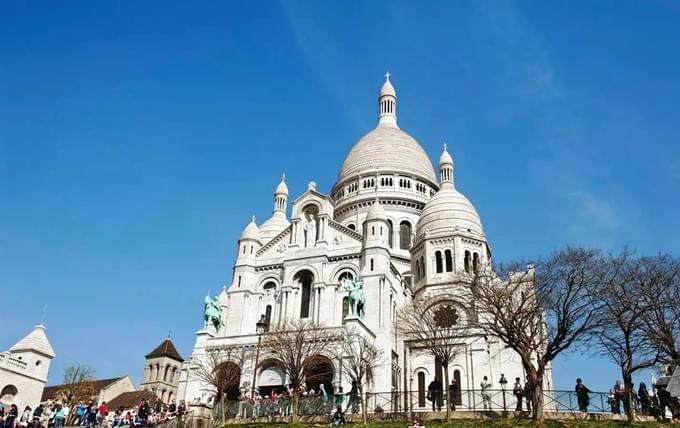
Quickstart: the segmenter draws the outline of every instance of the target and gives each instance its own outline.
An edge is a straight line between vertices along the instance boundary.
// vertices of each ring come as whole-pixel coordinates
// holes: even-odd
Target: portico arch
[[[334,366],[331,360],[326,356],[319,354],[314,354],[306,359],[303,364],[303,372],[307,386],[317,392],[320,390],[320,385],[323,384],[326,391],[329,395],[333,393]]]
[[[241,369],[238,365],[231,361],[227,361],[220,364],[215,368],[214,372],[223,393],[226,393],[226,400],[236,400],[239,396],[239,389],[241,373]]]

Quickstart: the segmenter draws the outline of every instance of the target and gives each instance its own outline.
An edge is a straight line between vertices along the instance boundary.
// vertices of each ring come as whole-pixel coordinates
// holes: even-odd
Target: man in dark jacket
[[[443,387],[441,382],[436,378],[428,385],[428,394],[432,403],[432,411],[435,412],[435,406],[441,412],[443,397]]]

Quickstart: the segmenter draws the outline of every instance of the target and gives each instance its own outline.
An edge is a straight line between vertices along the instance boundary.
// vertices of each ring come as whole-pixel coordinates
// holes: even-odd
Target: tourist
[[[524,396],[526,401],[527,409],[528,412],[531,412],[531,408],[533,397],[533,386],[530,380],[525,381],[524,392]]]
[[[64,425],[65,417],[64,408],[62,405],[58,404],[56,410],[56,412],[54,416],[55,421],[54,426],[54,428],[62,428]]]
[[[32,412],[31,413],[32,410],[30,406],[26,406],[25,409],[22,414],[18,423],[18,426],[24,428],[28,427],[28,425],[31,420]]]
[[[650,408],[650,397],[645,383],[641,381],[638,391],[638,395],[640,402],[641,413],[648,416]]]
[[[506,378],[503,373],[501,373],[500,378],[498,382],[499,383],[502,390],[505,391],[506,387],[506,386],[508,382]]]
[[[520,378],[516,376],[515,383],[513,389],[513,394],[516,398],[517,402],[515,410],[520,412],[523,410],[522,407],[522,400],[524,395],[524,391],[522,386],[520,382]]]
[[[11,404],[9,410],[6,415],[4,421],[5,427],[8,428],[13,428],[15,425],[16,419],[18,418],[19,414],[18,408],[15,404]]]
[[[615,404],[615,411],[612,412],[616,414],[621,414],[621,402],[625,396],[625,391],[623,386],[620,380],[616,380],[613,390],[614,394]]]
[[[344,415],[342,411],[342,408],[340,405],[336,406],[336,410],[332,418],[332,426],[337,426],[346,424],[345,423],[345,419]]]
[[[452,411],[456,410],[455,406],[456,404],[455,402],[457,397],[458,385],[455,379],[456,378],[452,379],[450,384],[448,388],[448,398],[449,406]]]
[[[575,391],[577,398],[578,406],[580,411],[586,413],[588,412],[588,408],[590,399],[588,394],[591,392],[582,382],[581,377],[576,379]]]
[[[608,404],[610,405],[611,411],[612,414],[616,414],[620,413],[620,408],[617,408],[617,403],[616,396],[613,389],[610,389],[609,393],[608,394]]]
[[[443,388],[441,382],[435,377],[431,382],[428,387],[428,398],[432,403],[432,411],[434,412],[437,407],[437,411],[441,411],[442,405],[442,398]]]
[[[482,382],[480,383],[481,393],[483,404],[483,410],[491,410],[491,389],[492,385],[489,381],[487,376],[484,376]]]
[[[33,412],[33,428],[40,428],[41,426],[41,419],[43,411],[43,405],[39,404],[35,409]]]
[[[254,403],[253,408],[253,417],[257,417],[261,416],[261,408],[262,396],[258,393],[260,392],[255,392],[253,399]]]
[[[96,426],[97,422],[97,410],[96,406],[93,401],[90,401],[87,407],[86,412],[86,424],[87,428],[93,428]]]
[[[185,400],[181,400],[178,406],[177,411],[178,416],[180,417],[184,416],[187,412],[187,409]]]
[[[83,401],[79,401],[77,406],[75,410],[75,419],[74,423],[76,426],[80,426],[84,424],[84,420],[85,410],[86,408],[82,402]]]
[[[340,407],[342,409],[344,404],[345,398],[345,396],[343,392],[343,387],[339,386],[337,391],[334,396],[334,400],[336,407]]]
[[[99,414],[97,418],[97,423],[98,425],[102,425],[102,423],[108,414],[108,408],[105,401],[103,401],[98,410]]]
[[[150,408],[147,400],[146,399],[142,399],[138,407],[137,416],[140,421],[141,426],[145,426],[146,422],[147,419],[150,412]]]

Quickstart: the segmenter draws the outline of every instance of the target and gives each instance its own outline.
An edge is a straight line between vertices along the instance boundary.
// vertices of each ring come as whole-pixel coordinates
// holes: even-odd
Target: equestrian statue
[[[222,309],[217,300],[212,298],[207,294],[204,300],[204,328],[206,329],[211,325],[215,330],[215,332],[218,332],[220,328],[224,325],[223,320],[223,313]]]
[[[360,279],[353,279],[345,278],[342,282],[343,288],[348,292],[349,302],[349,317],[358,317],[362,319],[364,318],[366,307],[366,301],[364,291],[364,282]]]

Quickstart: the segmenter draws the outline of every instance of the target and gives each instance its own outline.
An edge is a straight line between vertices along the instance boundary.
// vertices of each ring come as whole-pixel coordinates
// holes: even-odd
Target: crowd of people
[[[183,400],[178,404],[173,400],[169,405],[156,400],[152,403],[143,398],[137,405],[129,409],[121,407],[110,409],[105,401],[99,404],[91,400],[87,404],[80,402],[71,408],[67,404],[59,402],[40,404],[34,409],[27,405],[20,415],[19,410],[15,404],[11,404],[7,410],[0,405],[0,428],[62,428],[67,425],[91,428],[112,428],[126,426],[133,428],[140,428],[154,426],[170,418],[182,417],[187,414],[186,404]]]
[[[289,385],[285,387],[273,388],[266,392],[258,390],[253,394],[251,389],[247,387],[241,389],[237,400],[227,400],[225,412],[226,417],[246,418],[276,416],[290,416],[292,412],[293,387]],[[354,413],[359,413],[361,404],[360,393],[360,386],[353,381],[350,391],[345,393],[341,386],[334,391],[322,383],[316,389],[309,387],[304,383],[300,386],[298,393],[298,415],[316,414],[317,415],[326,414],[330,415],[334,410],[340,409],[341,414],[347,411]],[[216,414],[221,414],[219,399],[215,398]]]

